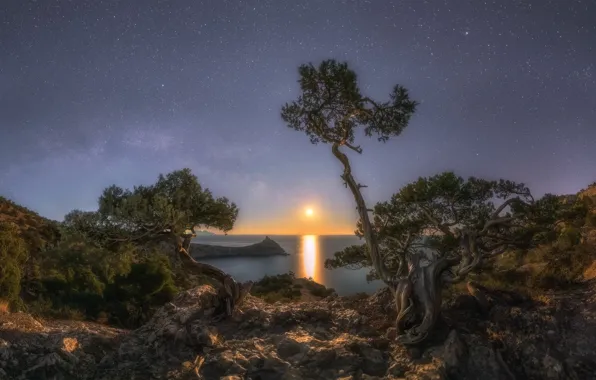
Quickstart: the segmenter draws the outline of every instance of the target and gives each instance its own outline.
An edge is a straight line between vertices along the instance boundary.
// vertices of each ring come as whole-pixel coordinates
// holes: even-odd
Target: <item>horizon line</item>
[[[212,233],[214,234],[210,236],[312,236],[312,235],[319,236],[357,236],[352,233],[344,233],[346,234],[338,233],[242,233],[234,234]],[[201,235],[204,236],[209,236],[211,235]]]

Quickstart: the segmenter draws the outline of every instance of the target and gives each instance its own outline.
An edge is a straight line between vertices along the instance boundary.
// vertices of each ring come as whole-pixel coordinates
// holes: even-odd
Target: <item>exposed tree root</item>
[[[185,235],[183,241],[178,240],[177,248],[177,252],[188,269],[198,274],[207,276],[217,281],[222,285],[219,290],[219,294],[224,305],[225,303],[225,313],[220,317],[227,317],[232,316],[237,306],[241,304],[244,299],[251,289],[253,284],[251,281],[244,283],[237,282],[233,277],[214,266],[194,260],[189,253],[190,247],[190,241],[193,235]]]

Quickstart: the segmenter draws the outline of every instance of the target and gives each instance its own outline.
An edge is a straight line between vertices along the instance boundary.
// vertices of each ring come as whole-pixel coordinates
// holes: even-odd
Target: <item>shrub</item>
[[[306,289],[312,295],[318,297],[326,297],[330,295],[335,294],[335,290],[331,288],[327,288],[323,285],[317,283],[310,279],[300,279],[300,283],[296,282],[295,274],[291,272],[289,273],[272,276],[266,276],[254,284],[251,293],[254,296],[261,298],[269,303],[280,302],[290,302],[301,299],[302,294],[301,289]]]
[[[309,279],[306,283],[306,287],[307,289],[311,294],[315,296],[324,298],[329,296],[333,294],[335,294],[335,290],[332,288],[327,288],[323,285],[315,282]]]
[[[560,249],[565,250],[570,249],[580,243],[581,237],[581,233],[579,229],[574,227],[568,227],[563,229],[560,234],[557,240],[557,245]]]
[[[251,290],[251,294],[264,300],[269,303],[279,302],[289,302],[300,298],[301,294],[300,289],[294,286],[295,275],[291,272],[285,274],[281,274],[273,276],[265,276],[254,284]]]
[[[12,223],[1,223],[0,228],[0,298],[4,299],[10,306],[13,310],[22,308],[22,303],[20,298],[21,286],[21,280],[23,273],[23,268],[27,259],[28,255],[26,244],[20,236],[17,226]]]

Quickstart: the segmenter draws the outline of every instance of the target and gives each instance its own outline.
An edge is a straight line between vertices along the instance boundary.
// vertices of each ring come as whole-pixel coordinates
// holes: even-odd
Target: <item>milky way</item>
[[[334,0],[316,1],[154,1],[3,1],[0,11],[0,193],[49,217],[59,219],[72,208],[93,209],[101,189],[113,183],[128,186],[152,182],[159,173],[190,166],[203,184],[237,202],[242,211],[237,231],[266,230],[271,223],[284,223],[308,203],[332,217],[327,222],[349,232],[356,218],[350,195],[339,180],[339,164],[334,161],[328,146],[311,146],[306,137],[285,127],[279,116],[280,107],[297,96],[297,65],[329,58],[345,60],[357,71],[363,92],[382,99],[396,82],[406,86],[422,105],[401,137],[382,145],[372,141],[365,143],[363,156],[353,157],[357,180],[370,186],[365,193],[370,202],[385,199],[410,180],[445,170],[489,178],[503,177],[528,183],[537,194],[574,192],[596,180],[596,2],[588,0],[524,1],[503,0],[385,1]]]

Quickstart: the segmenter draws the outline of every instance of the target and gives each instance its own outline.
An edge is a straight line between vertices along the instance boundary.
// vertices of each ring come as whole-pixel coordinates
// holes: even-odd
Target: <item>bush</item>
[[[315,282],[311,279],[299,279],[300,283],[296,281],[295,273],[290,273],[271,276],[266,276],[254,284],[251,293],[254,296],[261,298],[269,303],[280,302],[290,302],[298,300],[302,297],[302,293],[301,289],[306,289],[311,295],[324,298],[330,295],[335,294],[335,290],[324,286]]]
[[[560,234],[557,240],[557,245],[560,249],[565,250],[570,249],[580,243],[581,237],[581,233],[579,229],[574,227],[568,227],[563,229]]]
[[[473,280],[487,287],[515,291],[526,294],[533,294],[552,289],[564,289],[578,285],[582,280],[583,271],[596,259],[596,253],[593,246],[578,242],[577,231],[566,229],[555,243],[540,246],[529,251],[509,254],[504,260],[500,261],[500,267],[473,275]],[[520,270],[523,264],[525,270]]]
[[[158,307],[171,300],[178,291],[174,281],[168,257],[158,251],[143,253],[133,246],[127,245],[120,245],[112,250],[100,248],[75,235],[66,235],[56,248],[45,252],[35,282],[31,281],[27,285],[35,285],[35,293],[28,302],[28,311],[39,316],[65,319],[83,319],[104,322],[127,328],[135,328],[146,322]]]
[[[295,276],[293,272],[272,276],[265,276],[254,284],[251,290],[251,294],[264,300],[269,303],[280,302],[289,302],[300,298],[301,294],[300,289],[294,286]]]
[[[329,296],[333,294],[335,294],[335,290],[332,288],[327,288],[323,285],[315,282],[309,279],[306,284],[306,288],[311,294],[315,296],[324,298]]]
[[[17,226],[11,223],[1,223],[0,228],[0,298],[4,299],[13,311],[22,308],[22,302],[20,297],[21,287],[21,279],[23,275],[23,268],[27,259],[28,255],[26,244],[20,236]]]

